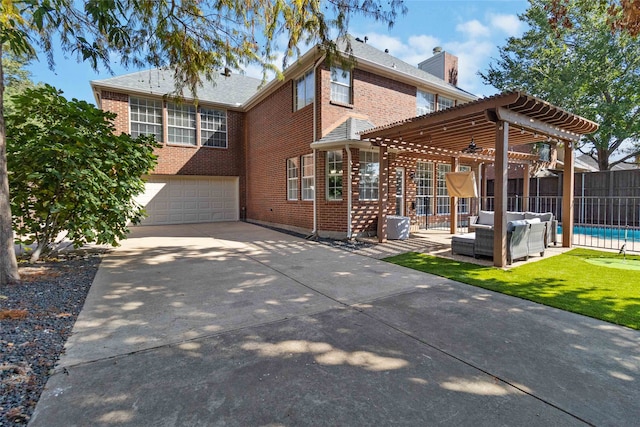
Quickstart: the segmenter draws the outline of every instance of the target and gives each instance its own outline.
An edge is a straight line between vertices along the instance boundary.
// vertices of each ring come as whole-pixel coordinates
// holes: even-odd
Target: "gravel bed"
[[[51,371],[58,360],[84,302],[101,260],[101,251],[68,253],[58,258],[30,265],[26,264],[20,266],[21,283],[0,287],[0,426],[23,426],[27,424]]]

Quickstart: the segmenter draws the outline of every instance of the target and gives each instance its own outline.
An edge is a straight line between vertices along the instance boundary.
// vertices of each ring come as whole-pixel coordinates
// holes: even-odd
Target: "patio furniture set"
[[[552,213],[518,212],[507,212],[507,261],[510,265],[514,260],[523,258],[528,261],[529,256],[537,255],[544,256],[545,248],[552,244],[557,244],[557,222]],[[480,211],[478,216],[470,216],[469,230],[474,232],[452,236],[452,253],[470,256],[477,258],[481,256],[493,257],[494,241],[494,211]]]

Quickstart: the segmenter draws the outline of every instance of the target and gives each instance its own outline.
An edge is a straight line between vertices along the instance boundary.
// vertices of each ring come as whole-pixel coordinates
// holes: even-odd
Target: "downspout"
[[[314,177],[313,217],[313,224],[312,237],[318,237],[317,201],[317,170],[316,166],[317,162],[317,149],[313,148]],[[324,59],[324,54],[313,64],[314,80],[314,91],[313,108],[313,125],[312,134],[313,142],[317,142],[317,80],[316,69],[320,62]]]
[[[352,156],[348,142],[345,147],[347,154],[347,185],[348,189],[347,196],[347,239],[352,239]]]
[[[314,193],[313,202],[313,225],[312,236],[316,238],[318,234],[317,227],[317,176],[316,172],[317,156],[317,149],[314,148],[313,151],[314,179]],[[315,111],[314,113],[314,123],[315,121]],[[314,135],[315,133],[315,123],[314,125]],[[314,136],[314,142],[315,140],[315,134]],[[315,107],[315,102],[314,105]]]

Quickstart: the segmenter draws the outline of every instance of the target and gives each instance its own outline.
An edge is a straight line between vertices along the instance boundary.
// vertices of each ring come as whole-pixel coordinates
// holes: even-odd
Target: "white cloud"
[[[366,35],[368,38],[367,43],[383,51],[388,48],[390,54],[399,58],[399,54],[407,49],[407,46],[400,40],[398,38],[389,36],[384,34],[376,33],[367,33]]]
[[[383,34],[375,33],[368,33],[368,43],[377,48],[383,51],[388,48],[389,54],[416,67],[421,62],[433,55],[432,51],[434,47],[442,45],[439,39],[430,35],[415,35],[408,38],[407,43],[403,43],[400,39]]]
[[[451,42],[444,45],[445,50],[458,57],[458,86],[470,92],[485,95],[488,89],[481,81],[477,74],[479,70],[484,69],[487,59],[494,53],[495,47],[491,41],[487,40],[481,41],[469,40],[464,42]]]
[[[412,65],[416,66],[421,62],[433,56],[433,49],[438,46],[441,46],[441,41],[437,38],[430,35],[409,36],[408,43],[408,49],[404,51],[400,59]]]
[[[440,45],[446,51],[458,57],[459,61],[458,86],[472,93],[483,95],[494,94],[495,90],[484,85],[477,74],[479,70],[485,69],[487,60],[496,54],[496,42],[489,37],[478,38],[474,37],[460,37],[458,41],[445,42],[434,36],[427,34],[417,34],[409,36],[405,42],[400,38],[378,33],[367,33],[369,44],[381,50],[388,49],[390,54],[414,66],[427,59],[433,55],[433,48]],[[472,31],[465,34],[474,34]],[[482,28],[488,29],[480,24]]]
[[[522,33],[524,26],[523,22],[519,20],[516,15],[494,14],[490,14],[488,18],[489,18],[490,27],[493,29],[494,28],[499,30],[511,37],[518,36]]]
[[[465,37],[470,38],[485,38],[491,35],[490,29],[477,20],[472,20],[462,23],[458,24],[456,27],[456,31],[462,33]]]

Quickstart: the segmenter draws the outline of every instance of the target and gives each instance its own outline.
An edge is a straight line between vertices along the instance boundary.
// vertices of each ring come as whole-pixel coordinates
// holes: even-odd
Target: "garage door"
[[[141,225],[152,225],[212,222],[221,221],[235,221],[239,220],[238,183],[238,177],[185,177],[149,176],[145,185],[145,193],[135,199],[145,207],[148,216],[142,221]]]

